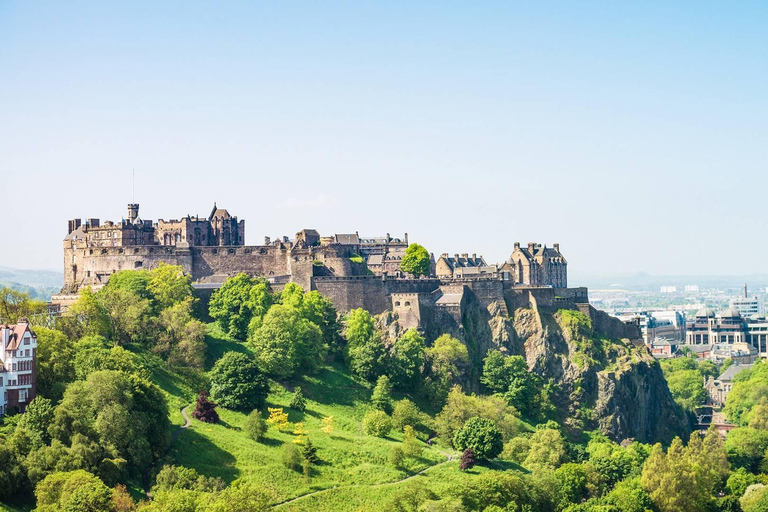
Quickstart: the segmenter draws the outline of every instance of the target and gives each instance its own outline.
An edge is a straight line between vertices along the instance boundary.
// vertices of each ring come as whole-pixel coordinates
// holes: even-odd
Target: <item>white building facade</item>
[[[0,362],[2,366],[0,370],[0,415],[4,415],[12,407],[22,413],[30,401],[34,398],[36,391],[36,357],[37,339],[29,324],[25,321],[20,321],[16,325],[0,325]]]

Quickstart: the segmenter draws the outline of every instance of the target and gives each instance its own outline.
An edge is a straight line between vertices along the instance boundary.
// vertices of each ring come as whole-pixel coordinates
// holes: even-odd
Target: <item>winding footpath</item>
[[[188,406],[184,406],[180,410],[182,416],[185,421],[184,425],[180,426],[172,435],[168,446],[165,451],[164,456],[182,432],[183,430],[188,428],[191,424],[191,421],[186,412]],[[150,476],[155,466],[156,462],[155,460],[142,474],[142,487],[147,498],[151,498],[150,487]]]
[[[438,450],[442,455],[446,456],[446,460],[430,466],[399,480],[375,484],[353,484],[337,486],[319,490],[289,499],[273,505],[273,509],[278,508],[315,495],[341,489],[363,487],[382,487],[396,485],[410,480],[418,476],[423,474],[429,470],[450,462],[453,460],[453,455],[442,451]]]

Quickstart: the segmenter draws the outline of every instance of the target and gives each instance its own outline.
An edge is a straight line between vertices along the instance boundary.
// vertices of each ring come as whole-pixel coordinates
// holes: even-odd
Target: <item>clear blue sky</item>
[[[4,240],[0,266],[60,269],[67,218],[84,217],[120,220],[131,197],[131,168],[136,172],[136,198],[144,218],[173,218],[209,211],[214,201],[245,220],[248,243],[312,227],[325,234],[356,231],[369,235],[408,233],[434,253],[476,252],[495,262],[507,258],[515,241],[559,242],[573,270],[721,274],[767,271],[768,53],[768,4],[759,2],[217,2],[167,2],[0,1],[0,173],[4,197],[0,225]]]

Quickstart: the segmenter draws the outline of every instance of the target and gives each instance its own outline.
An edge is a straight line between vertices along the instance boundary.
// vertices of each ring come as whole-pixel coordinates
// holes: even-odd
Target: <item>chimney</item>
[[[68,221],[68,234],[72,234],[71,233],[79,228],[81,224],[81,219],[74,219]]]
[[[529,242],[528,245],[528,250],[531,254],[532,256],[534,253],[536,248],[536,244],[532,242]]]
[[[477,253],[472,253],[472,258],[473,260],[477,259],[476,254]]]
[[[747,298],[748,296],[748,290],[746,282],[744,285],[744,298]]]
[[[454,257],[457,261],[459,258],[459,254],[454,254]]]
[[[4,324],[0,330],[0,339],[2,342],[2,347],[3,349],[7,346],[10,334],[10,329],[8,325]]]
[[[446,259],[450,256],[449,255],[448,253],[442,253],[441,257],[443,258],[447,258]]]
[[[559,243],[554,243],[553,246],[554,250],[559,253]]]
[[[92,218],[87,220],[87,224],[92,228],[101,226],[100,225],[100,219],[96,218]]]
[[[464,259],[468,259],[468,253],[463,253],[462,252],[461,257]]]
[[[404,236],[405,244],[408,245],[408,233],[405,233]]]
[[[128,204],[128,219],[130,223],[134,223],[138,217],[139,213],[139,204],[135,203],[130,203],[132,204]]]
[[[515,242],[514,245],[514,249],[516,250],[520,249],[520,244],[519,242]]]

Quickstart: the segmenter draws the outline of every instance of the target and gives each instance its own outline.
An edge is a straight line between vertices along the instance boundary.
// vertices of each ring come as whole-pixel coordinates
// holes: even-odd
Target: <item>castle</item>
[[[265,239],[263,245],[245,245],[245,223],[215,205],[207,218],[188,216],[179,220],[153,222],[139,217],[139,204],[128,204],[128,218],[115,223],[94,218],[70,220],[63,244],[65,281],[61,293],[53,299],[64,306],[73,300],[82,287],[101,288],[112,274],[123,269],[151,269],[162,263],[178,265],[191,276],[197,290],[215,289],[228,278],[242,272],[266,278],[278,289],[288,282],[295,282],[307,290],[317,290],[331,299],[340,312],[362,307],[374,314],[390,311],[420,327],[435,310],[453,316],[460,324],[462,311],[469,295],[485,306],[496,303],[505,309],[510,302],[527,307],[532,297],[539,305],[554,305],[557,300],[578,304],[588,304],[586,288],[567,288],[567,262],[555,243],[552,248],[534,243],[523,246],[516,242],[508,260],[499,265],[488,265],[482,256],[463,254],[450,257],[446,253],[431,261],[431,275],[418,278],[403,274],[399,267],[408,245],[408,237],[362,237],[357,233],[322,236],[314,229],[301,230],[292,238]]]

